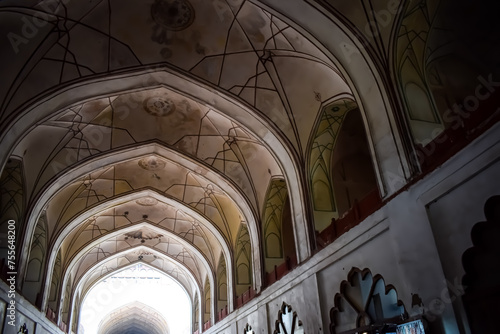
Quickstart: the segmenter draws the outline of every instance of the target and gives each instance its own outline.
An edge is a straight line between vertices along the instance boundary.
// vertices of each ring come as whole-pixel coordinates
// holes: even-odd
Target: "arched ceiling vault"
[[[181,238],[169,233],[163,229],[153,226],[147,223],[143,223],[125,229],[117,231],[107,236],[92,241],[92,243],[76,254],[72,260],[64,266],[63,273],[66,282],[70,277],[75,287],[86,272],[94,265],[98,265],[100,262],[113,255],[129,249],[134,249],[140,246],[147,247],[158,252],[158,254],[162,254],[183,265],[183,267],[190,271],[200,286],[204,279],[213,270],[212,266],[201,251]]]
[[[213,171],[214,167],[210,167],[205,164],[199,164],[197,168],[196,165],[197,161],[192,159],[193,158],[187,159],[182,157],[183,154],[177,157],[173,148],[167,149],[163,148],[157,143],[154,150],[158,150],[164,152],[168,155],[174,157],[175,155],[177,160],[180,160],[182,164],[190,165],[190,168],[194,168],[196,172],[202,171],[202,174],[208,175],[212,181],[216,180],[219,184],[222,181],[224,184],[226,178],[222,178],[217,175],[221,175],[217,171]],[[119,152],[114,151],[113,154],[104,155],[106,153],[103,153],[103,158],[110,163],[116,161],[115,156],[119,160],[135,155],[136,151],[126,147],[123,152],[117,151]],[[238,203],[243,204],[247,203],[249,200],[238,200],[238,196],[241,196],[242,191],[237,191],[239,186],[233,184],[235,183],[228,179],[229,185],[226,189],[228,193],[232,194],[238,201]],[[88,159],[82,164],[87,167],[86,171],[89,171],[103,163],[94,158],[87,158]],[[66,169],[62,175],[62,179],[65,183],[70,181],[70,175],[74,175],[72,171]],[[43,202],[38,201],[38,203],[33,204],[34,210],[41,210],[44,206]],[[245,208],[245,204],[241,208],[246,212],[256,211],[254,206],[249,205],[252,209]],[[50,191],[47,193],[43,193],[40,198],[45,197],[46,198],[50,196],[51,192]],[[56,179],[54,185],[55,189],[62,182]],[[139,150],[142,150],[146,148],[148,144],[139,145]],[[281,169],[278,167],[273,167],[279,175]],[[81,166],[75,164],[76,170],[81,170]],[[34,220],[36,215],[31,214],[31,220]],[[134,153],[129,153],[125,153],[126,149]],[[267,173],[272,169],[267,168]],[[269,173],[269,178],[274,173]],[[262,143],[267,146],[266,142]],[[284,165],[281,162],[280,160],[280,165]],[[273,152],[273,156],[277,153]],[[291,166],[286,164],[285,164],[285,166]],[[46,170],[46,165],[44,165],[44,166]],[[263,184],[261,188],[264,188]],[[30,231],[28,231],[29,236]],[[79,175],[83,174],[83,172]],[[31,224],[28,226],[32,226]]]
[[[214,226],[209,222],[201,222],[170,205],[162,202],[151,196],[141,196],[138,200],[126,202],[117,206],[99,213],[85,221],[67,235],[60,246],[67,255],[69,261],[79,253],[92,246],[97,239],[111,236],[114,232],[126,233],[128,228],[139,228],[147,224],[161,229],[165,232],[183,239],[202,252],[212,268],[216,265],[222,251],[225,256],[230,256],[229,248],[218,231],[210,228]],[[142,218],[140,210],[145,206],[154,207],[146,219]],[[136,237],[146,241],[147,237],[141,238],[141,234],[137,233]]]
[[[123,306],[111,312],[103,318],[99,325],[99,330],[97,334],[122,334],[130,332],[131,329],[135,329],[138,334],[170,334],[169,327],[165,319],[154,309],[140,302],[135,302]],[[133,327],[137,325],[137,329]]]
[[[234,243],[234,235],[238,225],[242,222],[255,219],[247,209],[244,215],[239,208],[245,208],[244,203],[232,199],[223,189],[209,181],[201,175],[174,164],[169,164],[158,156],[147,156],[142,158],[129,160],[121,163],[108,165],[70,183],[65,187],[61,189],[45,203],[47,216],[51,221],[49,227],[49,232],[54,239],[59,238],[63,230],[70,231],[82,222],[78,217],[84,215],[88,218],[107,208],[115,206],[129,200],[139,200],[137,193],[148,191],[152,194],[162,197],[171,205],[182,211],[196,212],[201,219],[212,223],[230,245]],[[164,170],[144,171],[140,165],[145,161],[154,161],[159,164],[164,164]],[[153,208],[143,208],[143,215]],[[152,206],[145,203],[143,207]]]
[[[75,292],[82,294],[81,303],[83,303],[90,290],[102,281],[122,271],[134,267],[139,264],[161,272],[174,280],[186,293],[192,302],[195,296],[201,293],[200,287],[196,281],[196,279],[191,272],[174,260],[155,250],[144,246],[139,247],[123,251],[114,255],[94,266],[92,271],[87,272],[78,283],[75,288]],[[144,257],[140,260],[137,258],[142,255]]]
[[[230,3],[191,1],[192,12],[186,15],[194,19],[173,33],[162,18],[160,1],[132,2],[125,4],[98,2],[89,7],[79,4],[61,4],[54,6],[50,1],[42,1],[32,8],[6,5],[0,9],[0,15],[14,21],[18,18],[38,16],[40,28],[33,44],[13,46],[17,51],[16,63],[9,65],[7,77],[12,79],[13,84],[0,93],[3,98],[0,110],[0,118],[16,120],[9,125],[13,133],[44,119],[49,114],[42,111],[34,118],[26,113],[33,107],[38,110],[43,97],[57,90],[57,97],[49,100],[51,112],[99,96],[110,99],[131,89],[151,88],[165,83],[181,92],[191,95],[241,122],[260,137],[268,147],[273,147],[273,155],[278,156],[280,165],[287,166],[286,176],[292,186],[304,184],[293,169],[296,163],[302,159],[311,128],[322,101],[338,94],[351,92],[344,79],[329,57],[314,44],[314,40],[299,33],[295,28],[255,2],[237,1]],[[176,75],[166,79],[156,75],[141,76],[134,73],[132,80],[127,80],[128,72],[149,67],[154,64],[163,64],[161,70],[175,69]],[[239,115],[237,110],[228,111],[224,100],[218,109],[214,89],[245,105],[245,111]],[[299,192],[293,202],[292,209],[297,220],[308,221]],[[101,41],[108,45],[107,55],[101,58],[95,56],[88,57],[87,51]],[[298,242],[306,246],[299,248],[299,260],[309,257],[307,234],[301,227],[296,234],[304,237]],[[100,83],[93,88],[87,84],[106,72],[107,76],[117,74],[121,82],[104,82],[99,78]],[[124,33],[129,27],[132,11],[138,38]],[[265,126],[259,126],[247,116],[251,109],[256,111]],[[260,191],[250,182],[251,199],[263,195],[266,191]],[[31,184],[35,189],[44,185],[45,174]],[[43,92],[37,82],[40,77],[46,78]],[[7,150],[12,150],[11,137],[6,135]],[[52,65],[64,67],[60,70],[46,72]],[[102,24],[102,17],[110,18],[106,29]],[[210,92],[202,92],[199,84],[209,87]],[[289,85],[298,78],[302,86]],[[34,44],[39,45],[39,52],[33,53]],[[276,147],[275,136],[284,148]],[[70,55],[71,60],[61,57],[61,53]],[[38,101],[34,104],[19,101]],[[126,5],[130,12],[121,10]],[[2,166],[6,156],[2,154]],[[150,41],[142,36],[151,36]],[[192,89],[195,80],[197,89]]]
[[[135,250],[140,251],[144,248],[148,249],[145,253],[150,253],[155,250],[154,260],[163,260],[167,256],[170,262],[177,263],[190,272],[196,283],[201,288],[203,282],[206,276],[209,279],[211,286],[214,286],[214,276],[212,275],[213,269],[201,251],[181,238],[171,234],[164,230],[151,225],[147,223],[143,223],[136,226],[132,226],[122,231],[118,231],[107,236],[97,239],[90,245],[76,255],[71,262],[66,264],[63,269],[63,281],[65,285],[71,283],[71,292],[76,291],[76,287],[86,274],[92,271],[95,266],[99,266],[101,262],[105,262],[107,258],[123,252],[131,251]],[[138,260],[142,260],[146,254],[137,257]],[[63,298],[68,298],[68,296],[63,296]],[[62,289],[63,293],[66,289]]]
[[[186,232],[196,227],[202,228],[204,234],[208,236],[205,243],[213,247],[210,252],[222,251],[226,255],[231,255],[230,249],[219,230],[201,214],[187,207],[180,211],[176,206],[180,204],[151,190],[145,190],[136,192],[125,197],[119,197],[103,205],[101,211],[84,211],[81,216],[77,217],[60,233],[52,247],[54,251],[61,247],[67,252],[70,259],[85,243],[94,238],[108,235],[114,231],[118,231],[131,226],[135,226],[147,220],[152,225],[161,227],[177,235],[186,234],[185,239],[190,239]],[[160,210],[145,219],[141,213],[126,210],[139,209],[145,204],[138,204],[146,200],[146,206],[159,206],[153,210]],[[216,254],[212,254],[212,258],[216,259]],[[98,222],[99,230],[95,230]],[[191,243],[197,243],[193,239]],[[86,236],[81,237],[85,232]]]
[[[92,264],[79,278],[67,273],[62,288],[63,294],[69,279],[71,281],[70,294],[61,296],[62,304],[67,298],[69,303],[69,309],[80,309],[90,290],[103,280],[108,278],[117,273],[140,264],[146,266],[163,273],[171,278],[179,284],[186,292],[192,304],[195,295],[200,295],[203,291],[203,282],[199,282],[199,276],[182,261],[186,260],[174,254],[167,255],[164,251],[159,250],[150,245],[141,243],[130,248],[120,250],[113,254]],[[76,314],[71,314],[68,324],[78,320]],[[214,284],[212,276],[207,276],[212,286]],[[215,310],[212,304],[210,313],[213,315]],[[59,314],[66,311],[59,308]],[[211,298],[215,298],[213,290]],[[74,296],[79,296],[78,301]]]
[[[403,3],[374,0],[368,2],[375,11],[364,12],[336,1],[332,14],[317,10],[318,4],[298,0],[286,5],[274,0],[248,1],[240,0],[204,2],[191,0],[193,20],[186,20],[187,25],[170,31],[152,0],[139,3],[130,1],[125,4],[134,16],[132,21],[140,39],[128,33],[130,18],[121,4],[98,1],[86,9],[72,3],[65,4],[47,0],[21,6],[16,2],[5,1],[0,8],[1,21],[9,24],[9,34],[2,47],[6,59],[5,80],[13,85],[0,88],[0,115],[2,131],[11,127],[4,119],[12,120],[55,91],[62,92],[56,87],[69,87],[77,81],[79,86],[90,78],[150,66],[167,66],[246,101],[246,94],[254,89],[252,85],[260,75],[238,77],[242,83],[237,87],[230,86],[234,66],[243,67],[252,62],[252,54],[274,83],[279,77],[281,85],[271,87],[289,107],[296,122],[295,141],[300,127],[308,123],[296,115],[300,108],[288,98],[293,95],[304,101],[315,101],[310,92],[319,92],[323,100],[335,95],[325,90],[340,86],[329,80],[321,80],[315,73],[299,74],[302,84],[312,88],[292,95],[288,87],[289,78],[283,77],[279,65],[269,66],[273,57],[285,58],[280,53],[292,53],[295,59],[312,57],[316,63],[328,68],[350,86],[345,92],[351,90],[362,110],[367,110],[369,126],[376,143],[387,134],[387,130],[394,126],[390,104],[381,87],[383,80],[378,73],[371,71],[372,61],[370,54],[375,50],[384,63],[389,63],[391,55],[378,47],[379,40],[386,46],[391,45],[394,22],[398,21]],[[77,103],[85,99],[78,94],[70,94],[66,91],[54,102],[54,110],[70,101]],[[391,159],[380,154],[378,145],[374,144],[382,166],[394,173],[398,170]],[[27,37],[21,35],[24,21],[36,22],[36,33]],[[120,92],[131,88],[126,82],[116,82],[112,89],[109,85],[105,91]],[[374,118],[377,110],[387,110],[389,123],[380,123]],[[109,47],[100,58],[86,51],[95,49],[100,43]],[[155,80],[143,79],[141,86],[152,87]],[[94,96],[103,96],[103,90],[96,89],[89,93]],[[312,68],[303,64],[294,64],[292,73],[299,68]],[[8,156],[1,151],[0,160],[3,167]],[[258,110],[265,111],[259,103],[248,103]],[[391,150],[401,149],[401,144],[396,137],[397,144]],[[369,48],[362,37],[369,37]],[[44,85],[38,85],[39,78],[44,78]],[[255,89],[259,95],[265,87]],[[383,22],[377,15],[383,12]],[[386,151],[387,143],[380,140]],[[368,26],[377,31],[367,31]],[[257,68],[254,63],[247,68]],[[312,85],[305,79],[310,77]]]
[[[289,168],[294,166],[289,163],[286,163],[287,159],[290,163],[290,156],[286,154],[285,155],[283,151],[280,152],[280,147],[275,145],[274,148],[274,154],[278,153],[280,155],[284,157],[285,163],[280,162],[281,165],[284,166],[285,170],[287,169],[291,172],[288,175],[292,174],[292,177],[290,179],[290,183],[292,184],[296,183],[296,182],[293,177],[293,173],[294,174],[296,175],[294,170]],[[299,197],[298,199],[297,197],[295,202],[297,202],[301,205],[303,205],[303,202],[299,201]],[[264,127],[260,127],[259,126],[258,131],[262,131],[262,129],[267,129]],[[35,219],[33,214],[32,216],[31,214],[31,219]],[[249,120],[248,113],[246,119],[244,120]],[[268,138],[269,140],[269,136],[265,135],[264,138]],[[301,215],[295,215],[299,218],[300,218]],[[274,142],[276,144],[272,138],[270,142]],[[28,235],[30,235],[30,231],[28,229]],[[306,235],[304,234],[299,234],[298,232],[298,235]],[[28,226],[32,226],[31,224]],[[267,142],[266,145],[268,145]],[[36,205],[38,204],[33,204]]]
[[[64,254],[63,263],[69,262],[75,253],[71,249],[71,232],[89,220],[98,220],[101,228],[105,222],[99,216],[111,216],[114,226],[147,220],[159,222],[167,218],[164,211],[158,211],[157,201],[167,202],[173,210],[187,216],[196,216],[198,222],[214,235],[213,240],[219,240],[219,247],[208,246],[204,248],[216,251],[224,249],[226,261],[230,261],[238,226],[245,221],[238,206],[226,195],[224,191],[213,184],[207,183],[202,175],[194,176],[191,171],[185,170],[175,164],[171,164],[172,170],[168,170],[167,162],[155,156],[153,165],[164,165],[165,171],[158,168],[137,180],[137,175],[144,172],[140,163],[152,163],[151,156],[145,158],[128,160],[99,170],[68,185],[50,198],[45,214],[49,223],[49,234],[54,242],[51,246],[49,254],[53,254],[48,263],[49,272],[55,260],[56,252],[61,246]],[[161,192],[162,186],[148,182],[151,173],[171,188],[173,184],[181,187],[181,191]],[[115,197],[109,190],[117,187],[118,179],[121,185],[126,184],[128,188],[122,193],[118,192]],[[211,270],[215,269],[215,262],[218,258],[218,254],[209,255],[207,250],[207,258],[212,257]],[[123,206],[128,202],[135,206],[135,210],[127,210]],[[124,167],[124,178],[114,178]],[[258,245],[258,239],[257,232],[254,227],[254,243]],[[183,173],[189,177],[189,181],[177,182],[184,178]],[[254,258],[259,258],[257,245]],[[140,185],[138,189],[134,189],[134,184]],[[169,176],[174,176],[174,180],[169,180]],[[112,176],[102,177],[106,173]],[[126,175],[133,175],[132,180]],[[110,230],[115,229],[110,224]],[[84,242],[81,237],[78,242]],[[114,168],[113,172],[108,170]]]
[[[289,5],[291,15],[302,27],[258,1],[239,0],[223,1],[183,0],[179,20],[166,20],[165,5],[169,0],[72,2],[44,0],[24,6],[9,0],[0,5],[0,22],[6,22],[11,32],[0,44],[5,53],[0,56],[0,69],[7,85],[0,85],[0,167],[11,157],[21,159],[24,165],[26,202],[29,215],[22,240],[22,254],[29,254],[31,240],[40,216],[46,217],[49,249],[45,267],[49,277],[44,284],[43,306],[47,304],[52,272],[58,250],[62,250],[62,273],[72,280],[72,292],[83,292],[111,272],[139,260],[175,276],[191,294],[197,289],[200,297],[205,276],[213,280],[219,254],[223,254],[228,272],[232,272],[234,250],[241,227],[248,227],[252,248],[253,286],[261,288],[260,222],[269,182],[276,177],[285,179],[289,192],[298,263],[311,256],[309,226],[311,215],[305,193],[307,183],[304,168],[312,130],[324,104],[340,97],[349,97],[356,101],[363,113],[373,154],[384,171],[392,176],[400,174],[399,146],[391,141],[394,121],[377,73],[370,72],[371,60],[362,52],[349,58],[339,45],[352,40],[335,19],[317,27],[327,16],[312,11],[313,6],[303,9],[309,21],[302,20],[297,13],[306,3]],[[178,261],[172,249],[162,249],[157,237],[137,245],[147,233],[162,234],[169,244],[188,249],[193,262]],[[26,21],[34,22],[37,33],[30,37],[15,35]],[[308,33],[319,30],[329,31],[331,42],[318,33],[321,43]],[[21,258],[19,272],[26,272],[29,258]],[[153,258],[138,260],[137,251],[154,254]],[[281,3],[263,0],[279,12]],[[202,237],[189,239],[195,228]],[[173,227],[159,217],[168,217]],[[383,109],[388,117],[377,117]]]
[[[97,169],[101,169],[104,162],[108,165],[112,165],[126,162],[130,160],[144,158],[154,156],[170,161],[183,167],[189,171],[210,183],[219,184],[221,188],[229,197],[233,198],[239,203],[243,214],[247,217],[256,217],[252,206],[248,204],[248,200],[239,192],[237,187],[232,183],[225,176],[218,173],[206,166],[190,159],[172,149],[166,147],[157,142],[152,142],[124,148],[106,153],[99,157],[93,158],[79,164],[72,169],[63,171],[57,179],[45,185],[44,189],[39,196],[36,203],[31,210],[32,216],[37,216],[60,189],[60,184],[69,184],[75,182],[76,180],[84,178]]]
[[[63,261],[64,270],[70,266],[69,262],[79,258],[80,254],[87,252],[98,244],[117,236],[122,236],[110,244],[114,247],[118,247],[114,244],[119,241],[123,243],[127,233],[149,225],[151,229],[158,229],[158,234],[162,234],[166,237],[176,238],[182,243],[197,251],[190,251],[191,256],[201,259],[205,264],[205,274],[195,276],[200,283],[207,274],[215,269],[222,251],[226,267],[230,269],[228,278],[232,281],[232,247],[223,236],[207,218],[195,210],[180,206],[180,202],[166,198],[156,192],[149,190],[147,191],[140,191],[124,197],[119,197],[102,205],[102,211],[82,211],[82,215],[74,219],[60,234],[52,249],[56,250],[60,247],[66,255]],[[48,268],[52,267],[55,261],[57,252],[53,251],[48,263]],[[46,279],[45,289],[47,293],[51,279],[49,274]],[[143,212],[148,212],[148,218],[143,218]],[[227,294],[232,297],[232,290]]]
[[[208,277],[213,285],[212,277],[219,261],[224,261],[227,272],[228,282],[233,282],[232,252],[221,233],[204,217],[195,211],[187,209],[182,210],[174,206],[180,204],[151,191],[134,192],[135,198],[127,202],[120,198],[116,199],[118,206],[106,205],[111,208],[90,216],[78,217],[73,225],[66,228],[70,233],[61,232],[61,244],[54,244],[55,249],[60,247],[66,255],[62,271],[75,273],[71,280],[73,286],[72,290],[76,291],[76,286],[80,286],[81,272],[92,272],[90,282],[97,281],[102,270],[106,273],[112,268],[116,268],[124,260],[112,259],[114,252],[121,252],[139,245],[149,246],[158,251],[158,257],[163,261],[175,264],[173,268],[162,265],[160,269],[167,272],[182,283],[193,299],[194,292],[199,290],[204,278]],[[184,268],[182,278],[171,273],[176,271],[177,263],[168,258],[179,259],[178,263]],[[52,277],[48,274],[45,285],[45,296],[49,296],[48,291]],[[229,308],[232,309],[233,291],[228,290]],[[57,252],[52,252],[53,256],[48,260],[49,268],[55,261]],[[149,210],[147,219],[143,218],[141,210],[145,207]],[[99,261],[99,267],[88,268],[95,261]],[[82,283],[84,294],[89,283]],[[185,282],[188,277],[192,277],[189,284]],[[186,275],[186,270],[191,273]]]
[[[62,171],[88,159],[100,156],[108,151],[142,144],[155,141],[169,149],[175,151],[194,162],[212,168],[219,176],[223,176],[236,185],[257,210],[262,200],[259,189],[261,180],[257,177],[262,170],[272,174],[281,174],[282,172],[266,145],[243,126],[217,111],[165,88],[157,88],[122,94],[92,101],[70,107],[45,120],[27,133],[12,154],[23,158],[33,168],[27,171],[26,180],[27,191],[35,198],[43,186]],[[44,138],[44,145],[36,145],[39,138]],[[258,155],[260,165],[256,165],[254,159]]]

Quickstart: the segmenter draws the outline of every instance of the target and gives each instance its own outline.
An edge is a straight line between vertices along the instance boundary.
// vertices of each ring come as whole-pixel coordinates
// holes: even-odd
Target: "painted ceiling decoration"
[[[349,90],[336,66],[310,41],[275,15],[249,1],[209,2],[198,0],[177,2],[167,1],[156,1],[98,2],[78,5],[46,0],[29,9],[15,6],[5,8],[1,15],[6,19],[41,17],[43,26],[33,40],[44,45],[43,51],[29,58],[29,49],[38,43],[20,44],[11,51],[18,51],[20,58],[10,69],[7,75],[11,79],[20,68],[24,69],[23,73],[8,90],[2,92],[2,119],[19,106],[19,99],[25,100],[27,93],[36,96],[44,89],[108,71],[162,62],[170,64],[216,85],[222,89],[243,99],[258,109],[273,112],[267,117],[279,122],[298,147],[303,139],[297,126],[298,122],[312,122],[305,114],[300,117],[303,102],[298,99],[302,94],[282,84],[296,77],[308,78],[311,87],[306,104],[321,104],[315,97],[314,91],[326,98]],[[34,83],[41,76],[55,78],[43,87]],[[106,51],[101,58],[87,51],[97,47]],[[129,22],[134,22],[134,29],[144,33],[128,34]],[[56,69],[60,76],[47,74]],[[170,13],[177,15],[175,19],[169,19]],[[206,29],[211,29],[211,34],[203,34]],[[323,85],[326,80],[336,84]],[[288,71],[292,65],[296,71]]]

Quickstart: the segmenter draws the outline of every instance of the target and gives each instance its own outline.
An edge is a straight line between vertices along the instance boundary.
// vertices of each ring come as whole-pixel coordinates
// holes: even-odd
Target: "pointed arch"
[[[49,292],[47,298],[47,310],[48,314],[52,315],[52,321],[56,320],[55,313],[58,307],[60,292],[61,281],[62,267],[62,259],[61,250],[59,249],[55,258],[54,263],[50,277],[50,285],[48,288]]]
[[[262,227],[264,252],[264,263],[267,276],[271,275],[275,279],[266,278],[268,284],[281,277],[277,277],[277,270],[281,274],[286,273],[296,263],[295,244],[295,240],[291,226],[291,220],[289,208],[288,192],[288,188],[284,179],[280,178],[273,178],[270,182],[268,187],[262,222]],[[286,271],[281,268],[284,265],[286,266]]]
[[[201,324],[200,319],[202,319],[200,306],[199,297],[198,293],[196,293],[194,298],[193,307],[193,312],[192,316],[193,322],[193,331],[196,332],[201,332]]]
[[[309,175],[311,193],[311,200],[314,212],[317,237],[317,247],[321,248],[357,224],[381,206],[380,194],[377,181],[378,177],[363,118],[357,103],[348,98],[340,98],[326,104],[320,115],[310,140]],[[332,202],[331,206],[318,206],[317,199],[321,198],[322,202]]]
[[[7,266],[6,260],[8,257],[8,245],[7,232],[10,224],[15,228],[17,239],[19,241],[24,223],[26,199],[25,190],[25,184],[23,160],[19,158],[11,156],[7,161],[0,176],[0,260],[0,270],[3,274],[4,270],[3,265]],[[22,258],[23,253],[17,248],[16,260]],[[17,268],[19,271],[19,261],[17,261]]]
[[[332,166],[332,157],[336,143],[344,118],[349,111],[357,108],[357,104],[351,99],[344,98],[330,103],[323,107],[311,136],[309,150],[309,178],[311,193],[311,199],[314,215],[315,229],[320,232],[326,228],[330,222],[331,218],[337,218],[339,215],[335,202],[333,190],[333,182],[331,174]]]
[[[104,317],[99,325],[99,332],[96,334],[121,333],[126,330],[133,329],[135,325],[140,324],[142,328],[146,329],[149,334],[169,334],[170,330],[166,319],[155,309],[140,302],[134,302],[123,306],[111,312]]]
[[[252,258],[251,256],[252,252],[251,248],[250,237],[246,225],[242,225],[239,231],[235,249],[236,251],[235,261],[236,293],[237,297],[241,295],[253,287],[252,262]],[[253,272],[254,275],[260,275],[260,273]]]
[[[218,315],[216,320],[219,321],[223,319],[228,313],[228,296],[231,296],[228,292],[230,285],[228,281],[227,269],[223,253],[221,256],[218,263],[216,276],[217,280],[217,309]]]
[[[211,317],[212,303],[213,299],[212,299],[210,282],[207,275],[205,279],[204,290],[203,288],[204,296],[204,318],[203,316],[204,327],[205,331],[209,327],[210,327],[210,324],[212,316]],[[208,323],[208,327],[207,326]]]
[[[39,308],[41,307],[41,290],[43,282],[45,264],[47,253],[48,243],[46,215],[43,211],[38,220],[37,226],[36,226],[31,246],[27,270],[25,276],[23,283],[22,290],[24,297]]]
[[[182,267],[182,265],[177,259],[169,258],[163,253],[146,246],[140,246],[125,250],[115,254],[106,259],[94,264],[75,284],[75,287],[71,290],[75,293],[64,296],[70,296],[63,299],[69,299],[73,309],[74,308],[81,305],[77,305],[76,295],[80,292],[82,297],[80,300],[83,305],[90,291],[100,282],[119,272],[140,264],[162,273],[171,278],[175,283],[179,285],[194,305],[193,299],[196,300],[193,295],[200,296],[203,290],[201,284],[187,268]],[[165,262],[169,262],[176,269],[180,268],[187,281],[182,281],[174,275],[176,273],[169,270]],[[69,322],[73,323],[78,322],[77,314],[70,314]],[[126,263],[126,265],[119,265],[122,263]],[[138,254],[144,254],[142,257]]]

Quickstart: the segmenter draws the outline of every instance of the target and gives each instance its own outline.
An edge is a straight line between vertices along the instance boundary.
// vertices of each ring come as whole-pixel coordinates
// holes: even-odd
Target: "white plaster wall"
[[[463,252],[471,246],[470,230],[475,223],[484,219],[483,206],[487,198],[500,192],[500,124],[499,123],[436,170],[398,195],[385,206],[294,270],[294,271],[263,291],[259,297],[232,313],[225,319],[209,329],[206,333],[243,333],[244,326],[248,321],[255,333],[272,333],[279,309],[283,301],[291,305],[303,323],[306,334],[329,333],[329,313],[334,304],[334,297],[352,267],[369,268],[373,275],[382,274],[386,284],[391,284],[396,288],[399,298],[404,304],[410,316],[426,313],[429,333],[468,333],[460,309],[449,300],[461,300],[460,286],[450,285],[447,280],[453,283],[460,282],[463,272],[460,260]],[[412,294],[418,294],[424,306],[412,306]]]
[[[411,316],[424,312],[429,317],[429,327],[432,333],[466,333],[462,327],[463,317],[459,309],[445,298],[454,292],[447,284],[446,279],[451,280],[464,274],[459,261],[462,254],[470,245],[470,228],[483,218],[482,208],[485,200],[500,190],[500,125],[499,123],[459,153],[429,175],[398,195],[385,206],[298,267],[291,273],[261,292],[261,295],[210,328],[207,333],[218,333],[231,334],[242,333],[247,322],[251,325],[255,333],[272,333],[279,310],[283,302],[290,304],[304,325],[305,333],[312,334],[329,333],[329,312],[334,303],[334,296],[339,290],[341,281],[347,279],[347,274],[352,267],[369,268],[373,275],[382,274],[386,284],[393,284]],[[34,321],[41,324],[53,333],[61,333],[44,316],[21,297],[18,304],[19,311]],[[412,307],[412,294],[418,294],[425,307]],[[0,282],[0,298],[6,300],[6,283]]]
[[[7,324],[10,319],[5,319],[4,327],[0,329],[0,332],[4,334],[13,334],[17,333],[21,325],[26,322],[30,333],[39,334],[44,334],[48,333],[53,334],[62,334],[63,332],[55,325],[46,318],[43,313],[38,310],[34,306],[21,296],[20,296],[18,291],[15,298],[16,306],[16,326],[14,327]],[[6,283],[0,280],[0,300],[8,303],[10,300],[8,297],[9,288]]]
[[[436,199],[428,205],[429,220],[434,234],[441,263],[448,286],[449,298],[452,302],[460,331],[468,334],[467,320],[461,298],[461,282],[464,272],[461,261],[463,253],[472,246],[470,231],[476,223],[485,220],[483,208],[486,201],[489,197],[500,194],[500,162],[498,159],[490,165],[479,171],[479,174],[472,175],[462,183],[458,184],[456,188]]]
[[[487,199],[492,196],[500,194],[500,160],[483,170],[480,175],[476,175],[448,193],[437,199],[428,206],[429,217],[432,229],[435,237],[443,268],[446,278],[451,279],[457,277],[461,278],[465,273],[462,267],[461,256],[465,250],[472,246],[472,242],[470,236],[470,232],[473,226],[478,222],[485,220],[483,206]]]

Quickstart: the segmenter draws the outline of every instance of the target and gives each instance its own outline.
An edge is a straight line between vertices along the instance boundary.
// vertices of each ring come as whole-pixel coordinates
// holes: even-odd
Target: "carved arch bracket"
[[[273,334],[304,334],[304,330],[302,326],[302,321],[298,319],[297,313],[294,311],[292,311],[292,307],[284,302],[283,302],[282,306],[278,313],[278,319],[275,323],[275,329]]]
[[[334,298],[335,302],[334,306],[330,311],[330,333],[334,334],[338,334],[358,328],[366,328],[370,326],[382,325],[388,322],[393,322],[398,319],[407,318],[408,314],[402,301],[398,299],[397,293],[394,287],[390,284],[386,285],[383,277],[378,274],[373,276],[370,270],[366,268],[362,270],[353,266],[348,275],[348,279],[343,281],[340,286],[340,292],[336,294]]]
[[[246,334],[255,334],[255,332],[253,331],[251,326],[247,323],[243,330],[243,333]]]

